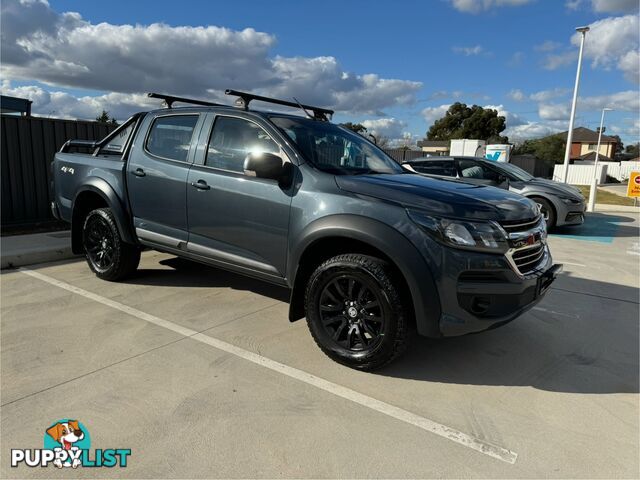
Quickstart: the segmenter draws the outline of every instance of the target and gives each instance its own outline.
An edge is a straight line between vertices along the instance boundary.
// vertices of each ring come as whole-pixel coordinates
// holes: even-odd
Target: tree
[[[623,153],[624,147],[623,143],[620,137],[621,136],[615,135],[610,136],[615,139],[616,139],[616,147],[614,153],[613,151],[613,156]]]
[[[505,116],[499,116],[497,111],[493,109],[486,109],[477,105],[469,107],[465,104],[457,102],[450,106],[444,117],[436,121],[428,130],[427,135],[427,140],[440,140],[463,139],[463,138],[485,140],[489,143],[508,143],[508,137],[499,135],[506,129]]]
[[[112,117],[109,116],[109,112],[103,109],[101,113],[97,118],[96,116],[96,121],[104,123],[109,123],[114,125],[118,125],[118,123],[116,119]]]
[[[339,125],[341,126],[362,135],[367,132],[367,128],[363,125],[359,123],[346,122]]]
[[[638,142],[634,144],[630,144],[626,146],[625,153],[634,157],[636,157],[640,156],[640,142]]]
[[[558,163],[562,163],[564,159],[565,147],[566,144],[564,139],[558,135],[552,135],[550,136],[532,140],[526,140],[521,144],[516,146],[512,153],[513,155],[532,154],[536,157],[550,164]]]

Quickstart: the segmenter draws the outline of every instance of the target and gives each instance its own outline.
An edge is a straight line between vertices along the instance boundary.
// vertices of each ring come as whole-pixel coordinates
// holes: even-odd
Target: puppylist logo
[[[11,467],[17,467],[22,463],[30,467],[47,467],[50,463],[59,468],[69,467],[73,468],[84,467],[127,467],[128,455],[131,455],[131,449],[97,449],[91,450],[91,438],[87,429],[80,421],[69,419],[61,419],[49,426],[45,431],[42,449],[11,449]]]

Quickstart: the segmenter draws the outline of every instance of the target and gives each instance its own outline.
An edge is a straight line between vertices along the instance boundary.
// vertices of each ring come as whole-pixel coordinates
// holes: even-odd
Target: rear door
[[[189,234],[188,248],[191,252],[217,261],[270,276],[283,277],[286,265],[289,213],[292,197],[292,187],[283,188],[275,181],[245,175],[243,169],[244,160],[248,153],[260,151],[276,154],[286,161],[287,157],[279,143],[277,132],[266,122],[238,114],[212,115],[212,127],[203,129],[202,135],[205,139],[200,159],[193,164],[188,176],[187,199]]]
[[[144,123],[132,149],[127,168],[127,186],[136,234],[142,240],[156,244],[177,248],[182,243],[186,243],[188,237],[187,224],[186,195],[188,172],[195,154],[194,142],[205,114],[187,113],[171,113],[149,116]]]

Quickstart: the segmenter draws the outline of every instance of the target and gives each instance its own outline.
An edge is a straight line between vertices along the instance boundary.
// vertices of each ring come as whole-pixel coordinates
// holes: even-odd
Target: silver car
[[[514,164],[490,161],[482,158],[472,157],[426,157],[408,161],[401,164],[409,171],[434,177],[456,178],[464,182],[482,185],[488,185],[506,189],[530,198],[540,205],[541,211],[546,219],[548,228],[556,226],[579,225],[584,222],[584,213],[586,206],[585,198],[576,187],[550,180],[534,177]]]

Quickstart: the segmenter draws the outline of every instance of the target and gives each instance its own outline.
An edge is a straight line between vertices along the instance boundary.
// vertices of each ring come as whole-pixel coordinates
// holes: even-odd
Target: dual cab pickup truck
[[[85,254],[90,269],[100,278],[115,282],[135,273],[142,248],[150,248],[290,288],[290,322],[305,317],[314,340],[329,357],[353,368],[371,371],[390,362],[404,350],[410,331],[433,338],[487,330],[513,320],[540,300],[562,266],[553,264],[547,243],[545,222],[534,201],[505,190],[447,179],[433,179],[405,171],[379,148],[361,136],[328,121],[331,110],[229,90],[239,98],[237,107],[154,94],[170,107],[137,114],[99,143],[69,141],[54,158],[53,215],[71,223],[73,251]],[[302,109],[306,116],[248,109],[253,99]],[[171,108],[178,100],[193,106]]]

